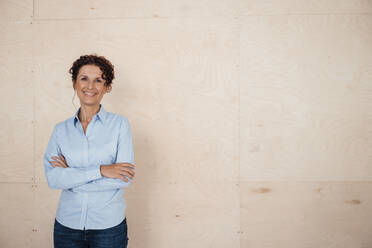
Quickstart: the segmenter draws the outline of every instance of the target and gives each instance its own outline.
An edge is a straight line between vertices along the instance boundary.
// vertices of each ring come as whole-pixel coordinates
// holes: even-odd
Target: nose
[[[88,86],[88,89],[93,89],[93,83],[90,79],[88,82],[87,88]]]

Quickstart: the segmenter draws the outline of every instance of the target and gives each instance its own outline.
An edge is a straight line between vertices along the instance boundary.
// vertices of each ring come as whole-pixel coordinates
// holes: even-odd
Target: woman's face
[[[104,86],[105,80],[102,79],[102,72],[98,66],[94,65],[85,65],[80,68],[78,73],[74,87],[80,100],[81,105],[89,105],[93,106],[95,105],[99,105],[103,96],[107,91],[111,89],[111,87]]]

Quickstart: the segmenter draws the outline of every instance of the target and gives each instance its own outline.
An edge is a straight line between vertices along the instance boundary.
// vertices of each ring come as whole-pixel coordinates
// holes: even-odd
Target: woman
[[[134,176],[134,157],[131,130],[128,120],[125,116],[106,111],[100,103],[104,95],[112,89],[111,83],[114,78],[114,72],[113,65],[102,56],[92,55],[85,55],[76,60],[69,71],[72,75],[73,87],[80,100],[80,107],[73,116],[55,125],[44,155],[44,164],[47,181],[50,188],[62,190],[54,223],[54,247],[108,247],[112,248],[127,247],[128,239],[127,235],[126,206],[124,195],[124,188],[128,187]]]

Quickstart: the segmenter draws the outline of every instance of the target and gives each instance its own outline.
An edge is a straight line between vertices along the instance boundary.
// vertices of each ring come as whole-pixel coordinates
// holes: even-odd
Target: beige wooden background
[[[126,192],[129,241],[131,248],[204,248],[208,247],[257,248],[372,248],[372,0],[205,0],[201,1],[181,0],[109,0],[52,1],[44,0],[0,0],[1,139],[0,144],[0,247],[52,247],[52,227],[60,191],[48,189],[45,178],[42,157],[54,124],[72,116],[75,110],[71,102],[73,94],[71,79],[67,71],[75,59],[84,54],[95,53],[106,56],[115,65],[116,75],[111,93],[105,96],[102,103],[108,111],[125,114],[131,122],[135,147],[136,179]]]

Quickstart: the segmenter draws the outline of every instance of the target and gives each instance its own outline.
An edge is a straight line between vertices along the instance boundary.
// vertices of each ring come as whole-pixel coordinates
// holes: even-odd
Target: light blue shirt
[[[55,124],[44,155],[44,165],[48,186],[53,189],[62,189],[56,214],[57,221],[68,227],[81,230],[88,229],[105,229],[120,224],[126,216],[126,204],[124,196],[124,188],[128,187],[132,181],[128,176],[129,183],[120,179],[103,177],[100,172],[100,165],[105,165],[124,162],[134,164],[134,157],[131,130],[128,119],[124,116],[106,111],[100,103],[100,111],[94,115],[87,128],[85,135],[78,114],[80,109],[71,117]],[[57,167],[53,168],[49,161],[55,160],[51,156],[57,156],[62,153],[66,160],[68,168]]]

